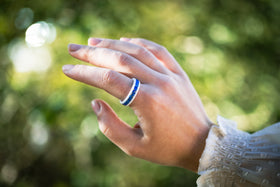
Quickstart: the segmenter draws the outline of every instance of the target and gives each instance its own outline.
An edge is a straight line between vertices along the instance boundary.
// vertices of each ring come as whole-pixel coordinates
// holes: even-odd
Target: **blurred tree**
[[[172,52],[191,78],[201,97],[209,115],[214,121],[217,114],[236,120],[239,124],[239,128],[251,132],[258,130],[272,123],[280,120],[280,70],[279,66],[280,54],[279,46],[280,40],[280,2],[276,0],[232,1],[208,0],[197,1],[191,0],[187,1],[179,0],[172,1],[162,0],[151,1],[107,0],[78,1],[70,0],[26,1],[2,0],[0,11],[0,120],[0,186],[27,186],[118,186],[122,187],[139,186],[195,186],[197,175],[179,168],[166,167],[148,163],[125,155],[98,132],[97,121],[90,108],[90,100],[97,97],[107,100],[123,119],[132,125],[136,120],[132,111],[119,105],[117,100],[100,90],[68,80],[61,72],[61,65],[69,63],[81,63],[69,57],[67,51],[67,43],[86,43],[88,36],[112,38],[127,37],[143,37],[165,45]],[[28,28],[31,33],[31,38],[24,37]]]

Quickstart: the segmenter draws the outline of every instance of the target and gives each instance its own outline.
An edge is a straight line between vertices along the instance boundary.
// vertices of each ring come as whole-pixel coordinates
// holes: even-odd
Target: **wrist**
[[[182,167],[191,171],[196,172],[198,171],[199,163],[199,161],[201,157],[204,150],[206,144],[206,140],[208,136],[211,126],[215,124],[209,120],[206,120],[206,122],[200,125],[195,126],[197,127],[195,132],[193,136],[192,142],[192,146],[190,150],[188,155],[181,164],[180,167]]]
[[[201,127],[197,137],[197,143],[195,147],[194,148],[194,161],[193,168],[191,168],[191,171],[196,172],[198,171],[199,163],[199,161],[205,148],[207,138],[212,125],[214,125],[214,123],[209,120],[206,121],[208,122]]]

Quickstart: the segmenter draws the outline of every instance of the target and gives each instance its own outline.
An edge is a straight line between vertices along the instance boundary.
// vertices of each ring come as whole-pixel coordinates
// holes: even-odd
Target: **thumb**
[[[93,100],[91,104],[93,109],[97,116],[99,125],[99,128],[103,134],[126,153],[129,155],[133,156],[137,156],[138,148],[141,147],[136,145],[139,144],[142,137],[142,130],[139,128],[133,128],[128,125],[120,119],[108,104],[101,100]]]

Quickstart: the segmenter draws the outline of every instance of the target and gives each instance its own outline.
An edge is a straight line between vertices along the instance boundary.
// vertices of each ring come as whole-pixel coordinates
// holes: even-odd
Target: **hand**
[[[142,39],[132,39],[124,38],[117,40],[90,38],[89,41],[89,46],[85,46],[73,44],[69,44],[69,53],[76,58],[88,62],[95,66],[79,65],[67,65],[63,67],[64,73],[69,77],[78,81],[103,89],[112,95],[122,100],[126,97],[133,83],[132,78],[137,78],[141,83],[140,89],[135,99],[130,106],[135,112],[139,121],[133,128],[121,120],[114,112],[108,104],[100,100],[93,100],[92,106],[98,118],[100,130],[114,143],[129,155],[157,163],[167,165],[182,167],[193,171],[197,171],[199,160],[204,148],[205,142],[211,123],[205,112],[200,99],[188,77],[170,53],[163,47],[150,41]]]

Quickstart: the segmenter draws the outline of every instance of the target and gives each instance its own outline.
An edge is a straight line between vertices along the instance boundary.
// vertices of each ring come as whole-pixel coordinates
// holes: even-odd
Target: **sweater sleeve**
[[[272,187],[280,186],[280,123],[275,124],[253,134],[251,134],[238,130],[234,122],[218,116],[218,125],[213,125],[210,130],[207,138],[205,148],[200,159],[198,174],[202,176],[198,177],[197,183],[198,187],[202,187],[217,186],[221,187],[234,186],[246,187],[255,186],[263,186]]]

